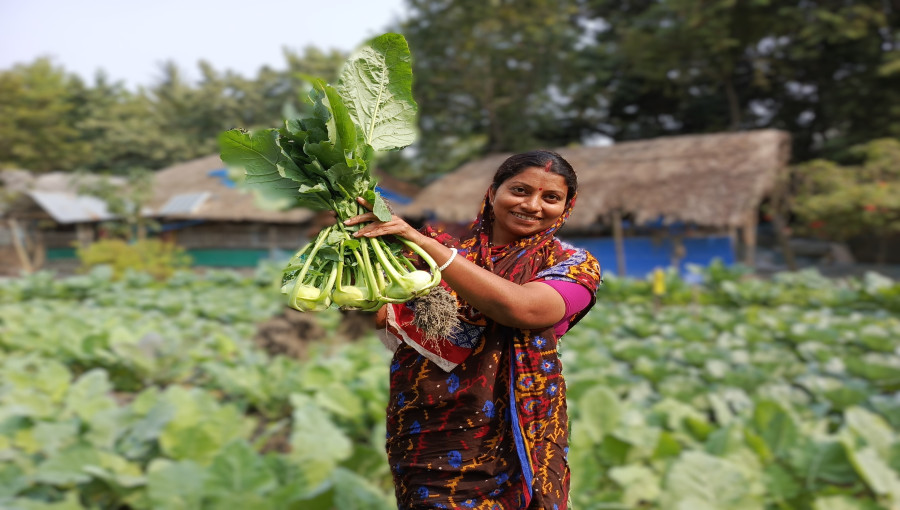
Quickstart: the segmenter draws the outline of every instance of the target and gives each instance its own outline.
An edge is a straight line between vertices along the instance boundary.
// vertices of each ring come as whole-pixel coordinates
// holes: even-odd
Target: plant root
[[[438,285],[427,294],[414,300],[414,312],[413,325],[422,331],[424,341],[435,347],[439,347],[439,343],[447,339],[453,330],[460,323],[457,315],[458,309],[457,298],[442,286]]]

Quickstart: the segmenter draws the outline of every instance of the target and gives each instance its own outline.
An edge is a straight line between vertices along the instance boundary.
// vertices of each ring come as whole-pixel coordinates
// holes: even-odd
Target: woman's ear
[[[491,206],[493,206],[495,191],[493,187],[490,187],[488,191],[488,201]]]

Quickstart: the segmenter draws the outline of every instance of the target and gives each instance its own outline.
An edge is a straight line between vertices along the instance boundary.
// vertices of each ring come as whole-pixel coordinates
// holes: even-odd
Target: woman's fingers
[[[364,223],[368,223],[360,228],[353,234],[356,238],[361,236],[370,237],[374,237],[393,234],[402,237],[408,237],[412,229],[403,219],[396,215],[392,215],[391,219],[387,221],[383,221],[379,220],[372,210],[372,204],[361,197],[356,200],[370,211],[353,217],[344,221],[345,225],[350,226]]]
[[[361,223],[379,221],[373,212],[363,213],[363,214],[352,217],[344,221],[344,224],[348,226],[355,225]]]

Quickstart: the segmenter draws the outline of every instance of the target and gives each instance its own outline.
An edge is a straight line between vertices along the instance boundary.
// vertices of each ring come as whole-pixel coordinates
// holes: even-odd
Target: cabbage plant
[[[390,220],[391,213],[384,199],[376,190],[377,181],[372,174],[375,156],[381,151],[397,151],[414,142],[417,105],[412,96],[412,74],[410,53],[405,39],[400,34],[384,34],[367,43],[345,63],[335,87],[318,78],[308,78],[313,85],[309,97],[314,109],[311,117],[285,120],[283,127],[250,131],[234,129],[222,133],[219,139],[221,158],[231,168],[242,169],[245,184],[255,191],[265,206],[272,208],[304,207],[320,211],[333,210],[337,223],[322,230],[315,239],[297,251],[283,270],[282,292],[287,295],[289,306],[302,311],[324,310],[332,306],[348,309],[375,310],[384,303],[404,302],[427,293],[440,282],[440,271],[432,258],[414,244],[399,238],[354,238],[352,234],[359,226],[345,227],[342,221],[365,211],[356,199],[363,196],[373,207],[373,212],[382,221]],[[418,270],[403,253],[410,249],[423,260],[430,271]]]

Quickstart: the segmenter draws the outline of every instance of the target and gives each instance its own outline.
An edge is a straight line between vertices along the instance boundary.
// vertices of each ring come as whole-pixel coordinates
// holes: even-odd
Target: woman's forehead
[[[506,183],[522,183],[536,188],[551,189],[555,189],[564,191],[568,188],[564,176],[551,172],[547,172],[541,167],[530,167],[507,179]]]

